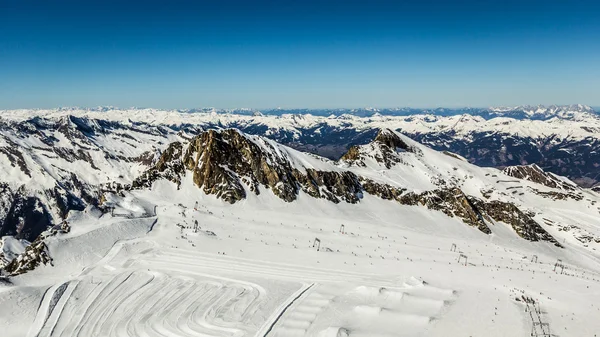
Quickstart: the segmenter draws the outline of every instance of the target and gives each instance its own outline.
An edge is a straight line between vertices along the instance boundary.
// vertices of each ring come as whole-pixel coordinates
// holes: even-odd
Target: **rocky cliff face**
[[[323,198],[337,203],[343,201],[354,203],[358,201],[361,191],[357,176],[350,172],[321,171],[311,168],[300,170],[294,167],[286,153],[281,152],[272,144],[260,138],[251,138],[233,129],[220,131],[210,130],[191,139],[184,149],[180,143],[172,144],[161,156],[156,164],[133,182],[132,188],[144,187],[161,178],[180,184],[182,175],[186,172],[191,173],[195,185],[202,189],[207,194],[213,195],[230,203],[234,203],[245,198],[247,191],[259,195],[262,189],[269,189],[278,197],[288,202],[295,200],[300,190],[316,198]]]
[[[235,130],[230,129],[219,132],[212,130],[192,139],[184,154],[183,161],[186,169],[192,171],[194,183],[208,194],[213,194],[231,203],[245,198],[246,192],[242,183],[248,187],[250,191],[259,194],[261,185],[271,189],[275,195],[287,201],[295,200],[298,188],[296,181],[292,175],[292,167],[285,157],[276,155],[275,150],[271,145],[265,142],[260,146]]]
[[[519,236],[530,241],[547,241],[552,243],[559,247],[562,247],[555,238],[550,235],[545,229],[532,218],[532,216],[522,211],[515,205],[511,203],[496,200],[490,201],[485,201],[472,197],[467,198],[475,211],[483,217],[489,219],[493,219],[494,221],[503,222],[510,225]]]
[[[159,179],[165,179],[175,183],[180,187],[181,181],[181,177],[185,170],[182,158],[183,148],[183,144],[180,142],[174,142],[169,145],[165,151],[163,151],[155,165],[151,167],[134,180],[131,185],[132,188],[137,189],[150,187],[153,182]],[[119,187],[114,189],[120,189]]]

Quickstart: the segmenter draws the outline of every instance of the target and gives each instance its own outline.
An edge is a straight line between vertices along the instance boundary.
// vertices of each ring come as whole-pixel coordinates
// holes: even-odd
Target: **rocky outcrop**
[[[511,203],[495,200],[486,202],[470,196],[469,200],[476,210],[485,216],[497,221],[503,222],[510,225],[520,237],[530,241],[547,241],[553,243],[558,247],[562,247],[558,241],[553,237],[539,224],[528,214],[522,211],[515,205]]]
[[[402,190],[383,184],[364,179],[363,184],[364,189],[367,193],[378,196],[387,200],[394,200],[403,205],[415,206],[420,205],[436,211],[440,211],[451,217],[458,217],[467,225],[474,227],[487,234],[492,234],[490,226],[493,220],[509,224],[521,238],[531,241],[549,241],[560,247],[560,244],[529,215],[523,212],[515,204],[498,201],[484,201],[474,197],[465,195],[458,187],[440,189],[418,193],[411,192],[406,193]]]
[[[503,169],[503,173],[515,178],[527,180],[553,188],[561,189],[569,191],[573,191],[577,189],[577,185],[566,182],[555,175],[544,171],[538,166],[534,164],[529,165],[510,166]]]
[[[395,187],[385,184],[378,183],[370,179],[365,178],[361,178],[362,186],[365,192],[379,197],[385,200],[393,200],[400,201],[402,194],[407,190],[405,189]]]
[[[35,240],[40,234],[51,226],[52,222],[52,217],[40,199],[34,196],[30,196],[24,188],[20,188],[14,191],[6,184],[0,184],[0,236],[10,235],[20,239],[31,241]]]
[[[32,270],[42,264],[52,264],[52,259],[49,253],[45,240],[50,237],[55,235],[69,233],[71,229],[70,225],[65,220],[61,225],[56,225],[47,230],[42,233],[30,244],[25,240],[19,240],[25,247],[24,251],[17,253],[18,255],[14,256],[15,252],[12,252],[11,256],[3,256],[0,249],[0,276],[15,276]],[[11,240],[16,240],[15,238],[11,238]]]
[[[163,151],[155,165],[144,172],[131,183],[131,188],[138,189],[151,186],[154,181],[162,178],[175,183],[180,186],[181,182],[181,178],[185,171],[182,159],[183,149],[183,144],[180,142],[173,142]],[[119,186],[113,188],[120,190]]]
[[[3,268],[3,273],[9,276],[15,276],[34,269],[42,264],[52,264],[52,258],[51,258],[46,245],[42,239],[46,238],[41,236],[33,242],[27,246],[24,252],[15,258]]]
[[[389,169],[395,165],[402,162],[401,152],[411,152],[419,154],[420,150],[410,146],[404,142],[398,134],[389,129],[380,129],[377,135],[372,142],[366,145],[352,146],[339,160],[348,164],[362,167],[366,166],[365,160],[369,158],[384,166]]]
[[[207,194],[213,194],[226,201],[233,203],[247,197],[242,181],[253,193],[260,194],[259,185],[272,189],[274,194],[286,201],[291,201],[295,199],[298,187],[291,173],[292,167],[285,157],[276,155],[274,148],[266,142],[260,146],[232,128],[219,132],[210,130],[192,139],[184,154],[183,159],[184,166],[193,173],[193,182]]]
[[[345,154],[344,153],[340,159],[342,161],[347,162],[350,164],[364,167],[365,165],[361,157],[361,146],[355,145],[353,145]]]
[[[474,227],[487,234],[491,234],[491,230],[485,222],[482,214],[473,205],[467,196],[460,190],[460,189],[459,188],[439,189],[431,191],[427,191],[419,194],[411,192],[401,196],[398,200],[402,205],[422,205],[430,209],[440,211],[451,217],[457,217],[470,226]]]
[[[357,203],[362,195],[362,187],[358,177],[354,173],[347,171],[343,172],[321,171],[313,169],[307,169],[305,174],[295,168],[293,175],[298,181],[303,191],[313,197],[318,198],[323,198],[335,203],[342,201],[350,203]]]
[[[336,203],[343,201],[354,203],[358,202],[362,190],[357,176],[350,172],[321,171],[310,168],[303,170],[294,168],[286,154],[281,152],[271,144],[259,138],[253,140],[233,129],[219,131],[211,130],[192,138],[186,148],[180,143],[171,144],[163,153],[156,164],[133,182],[132,188],[141,188],[150,186],[156,179],[164,178],[179,185],[184,172],[192,174],[194,184],[199,187],[207,194],[211,194],[230,203],[234,203],[245,198],[247,190],[258,195],[262,188],[270,189],[275,195],[284,200],[290,202],[296,199],[300,190],[316,198],[323,198]]]
[[[388,148],[394,150],[399,150],[410,151],[411,149],[396,133],[389,129],[380,129],[380,130],[374,140],[374,142],[379,144],[384,145]]]
[[[528,187],[528,190],[540,196],[554,200],[563,200],[572,199],[580,202],[584,198],[583,194],[569,191],[564,192],[558,191],[542,191],[536,188]]]

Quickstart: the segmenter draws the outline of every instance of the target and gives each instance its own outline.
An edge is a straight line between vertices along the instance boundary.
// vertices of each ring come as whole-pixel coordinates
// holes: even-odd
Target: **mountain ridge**
[[[491,233],[490,221],[509,223],[516,232],[531,240],[557,241],[544,228],[530,206],[543,199],[557,201],[584,200],[587,192],[576,186],[567,191],[546,185],[538,185],[504,186],[512,180],[495,178],[500,171],[475,167],[459,156],[448,152],[436,152],[390,129],[374,129],[368,132],[376,133],[370,142],[352,147],[337,161],[300,152],[263,137],[246,134],[234,129],[203,129],[194,124],[171,127],[132,121],[127,122],[99,120],[86,117],[67,116],[56,119],[35,117],[22,122],[0,121],[0,134],[5,143],[3,155],[14,160],[5,161],[5,184],[2,190],[1,233],[32,242],[46,230],[65,221],[70,215],[92,207],[110,213],[107,194],[150,188],[155,180],[164,179],[180,185],[188,172],[192,171],[194,183],[206,193],[232,203],[242,200],[250,194],[273,193],[284,201],[293,202],[301,194],[335,203],[357,203],[365,193],[404,206],[419,206],[457,218],[487,234]],[[477,171],[478,178],[470,177]]]
[[[139,129],[159,135],[195,134],[207,129],[236,128],[246,133],[264,136],[299,150],[311,152],[335,160],[339,159],[353,145],[367,144],[376,136],[374,130],[381,128],[390,128],[438,150],[456,153],[477,165],[501,168],[508,166],[535,164],[550,172],[565,176],[583,187],[592,187],[600,181],[597,168],[600,163],[600,118],[589,114],[577,119],[565,119],[558,117],[545,120],[519,119],[507,117],[498,117],[487,120],[483,117],[465,114],[450,116],[441,116],[422,114],[407,116],[386,116],[379,114],[369,117],[360,117],[347,114],[326,117],[309,115],[285,114],[278,116],[258,114],[250,115],[207,113],[186,113],[148,109],[138,110],[113,110],[105,109],[100,112],[72,109],[63,111],[33,111],[25,110],[0,113],[0,118],[13,127],[23,125],[35,129],[37,124],[52,123],[61,118],[69,118],[96,121],[109,131],[119,122],[122,129]]]
[[[409,141],[390,129],[382,129],[371,143],[353,149],[354,157],[346,156],[339,162],[331,162],[323,158],[312,158],[260,137],[245,135],[234,129],[226,129],[221,131],[209,130],[191,139],[187,145],[175,142],[161,157],[156,165],[144,173],[131,185],[132,189],[149,188],[158,180],[166,179],[179,185],[187,171],[191,173],[194,184],[204,192],[232,204],[246,198],[248,191],[259,196],[264,188],[287,202],[294,202],[301,191],[314,198],[322,198],[332,202],[358,203],[365,193],[395,201],[402,205],[416,206],[421,205],[452,217],[457,216],[467,224],[475,227],[487,234],[492,234],[487,221],[503,221],[512,225],[519,236],[532,241],[545,240],[560,246],[558,242],[530,217],[513,204],[498,200],[489,202],[478,196],[465,194],[458,185],[449,185],[438,176],[424,192],[409,190],[405,187],[378,181],[347,169],[357,165],[362,168],[378,165],[390,171],[395,165],[408,165],[414,168],[414,158],[405,158],[404,152],[414,157],[424,157],[423,150],[415,144],[408,145]]]
[[[508,117],[522,119],[547,119],[554,118],[569,119],[576,118],[578,114],[586,114],[594,116],[600,114],[591,106],[580,104],[571,104],[569,105],[527,105],[480,107],[469,107],[447,108],[443,107],[431,108],[398,107],[392,108],[273,108],[263,109],[245,108],[235,108],[227,109],[210,107],[183,109],[160,109],[132,107],[128,108],[121,108],[113,106],[85,107],[63,107],[52,109],[26,109],[0,110],[0,113],[15,111],[52,111],[65,113],[82,111],[91,112],[106,112],[123,110],[136,111],[161,111],[184,113],[235,114],[257,116],[263,115],[278,116],[283,114],[325,116],[336,116],[351,115],[361,117],[371,117],[375,115],[394,116],[427,115],[450,116],[467,114],[491,119],[498,117]]]

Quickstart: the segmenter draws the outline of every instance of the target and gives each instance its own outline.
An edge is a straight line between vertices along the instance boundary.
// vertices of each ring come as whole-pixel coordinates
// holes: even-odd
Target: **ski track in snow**
[[[248,259],[172,249],[156,250],[156,243],[150,242],[153,247],[120,262],[117,258],[124,246],[145,240],[133,239],[118,242],[94,265],[83,270],[77,279],[49,288],[45,295],[27,337],[75,336],[212,336],[226,337],[249,336],[344,336],[352,332],[352,336],[418,336],[454,295],[453,291],[429,286],[414,278],[399,286],[395,281],[375,275],[297,266],[281,263],[265,263]],[[294,284],[299,279],[312,282],[301,287],[287,298],[278,298],[270,303],[268,290],[256,283],[242,280],[249,277],[273,278]],[[263,317],[262,321],[256,322],[254,317]]]
[[[80,280],[75,280],[49,290],[45,296],[29,337],[72,336],[245,336],[255,332],[250,321],[263,304],[267,291],[257,284],[229,278],[210,276],[202,271],[223,271],[248,275],[253,274],[293,279],[303,276],[323,283],[302,288],[297,297],[282,304],[286,306],[263,336],[309,336],[317,332],[328,336],[334,332],[354,330],[357,319],[368,319],[373,324],[385,327],[382,335],[399,336],[412,336],[424,328],[444,305],[444,300],[453,296],[451,291],[442,291],[444,299],[437,299],[435,290],[414,279],[412,284],[404,284],[403,289],[390,290],[375,286],[360,286],[353,289],[328,285],[329,282],[365,279],[360,274],[328,272],[316,269],[295,269],[290,266],[263,264],[191,254],[178,254],[170,250],[151,263],[161,272],[139,269],[117,273],[97,281],[85,272]],[[337,315],[340,327],[324,326],[331,315]],[[430,288],[434,290],[411,296],[415,287]],[[402,326],[402,333],[392,334],[393,326]],[[114,248],[106,256],[116,256]],[[370,333],[357,331],[357,336]]]
[[[347,219],[328,218],[315,214],[297,215],[274,209],[251,208],[256,212],[246,213],[246,206],[236,209],[212,205],[208,201],[197,210],[183,206],[159,205],[152,231],[147,232],[150,221],[139,223],[138,236],[122,237],[140,219],[132,219],[103,226],[90,227],[92,232],[81,231],[68,239],[74,243],[80,235],[85,244],[90,237],[103,238],[104,251],[91,263],[81,263],[82,268],[73,267],[66,278],[48,286],[26,337],[87,336],[138,336],[147,337],[170,336],[236,337],[315,336],[319,337],[370,336],[397,337],[477,335],[488,331],[487,336],[505,336],[507,331],[496,327],[511,325],[509,331],[516,336],[529,329],[527,312],[515,305],[514,298],[521,295],[512,289],[524,289],[539,300],[552,318],[552,328],[561,328],[566,321],[559,317],[568,313],[561,305],[570,299],[563,293],[545,295],[559,280],[570,297],[585,298],[582,285],[598,286],[599,273],[582,265],[572,265],[565,256],[569,276],[552,272],[554,250],[529,250],[534,248],[510,237],[505,238],[510,245],[497,245],[476,236],[469,239],[411,231],[393,224],[393,215],[368,211]],[[463,253],[469,256],[469,266],[456,263],[457,255]],[[316,235],[323,241],[322,251],[316,251],[311,245]],[[534,263],[522,256],[536,252],[541,261]],[[53,274],[65,267],[57,257],[55,269],[49,269]],[[200,231],[195,234],[190,224],[200,220]],[[346,225],[346,234],[339,233],[341,221]],[[458,244],[457,252],[449,250],[451,242]],[[590,254],[588,263],[596,263],[595,255]],[[115,237],[112,244],[107,244],[106,237]],[[432,214],[424,212],[427,221]],[[538,283],[529,283],[535,276]]]
[[[139,271],[117,273],[109,279],[94,283],[93,278],[87,277],[80,281],[70,283],[65,291],[39,331],[31,331],[30,336],[221,336],[244,336],[248,329],[243,323],[255,313],[265,294],[264,289],[248,283],[207,278],[193,275],[172,277],[162,273]],[[39,317],[47,316],[49,312],[42,310],[37,313]],[[45,296],[55,296],[53,291]],[[41,308],[48,310],[48,305]]]

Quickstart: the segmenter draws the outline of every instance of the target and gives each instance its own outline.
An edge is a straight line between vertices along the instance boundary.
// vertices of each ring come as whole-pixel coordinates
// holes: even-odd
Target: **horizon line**
[[[330,110],[376,110],[409,109],[424,110],[447,109],[457,110],[464,109],[479,109],[510,108],[543,107],[545,108],[552,107],[563,107],[578,106],[587,107],[593,109],[600,109],[600,104],[596,105],[583,104],[579,103],[573,103],[571,104],[529,104],[507,105],[472,106],[440,106],[428,107],[406,106],[390,106],[386,107],[380,106],[346,107],[272,107],[259,108],[253,107],[238,107],[226,108],[210,106],[183,108],[166,108],[146,107],[138,106],[122,107],[110,105],[86,106],[63,106],[53,107],[31,108],[24,107],[20,108],[0,108],[0,111],[29,110],[52,110],[71,109],[88,110],[101,109],[124,110],[141,110],[148,109],[152,110],[173,111],[200,110],[206,110],[210,109],[219,111],[236,110],[247,110],[257,112],[263,111],[288,110],[305,110],[309,111]]]

